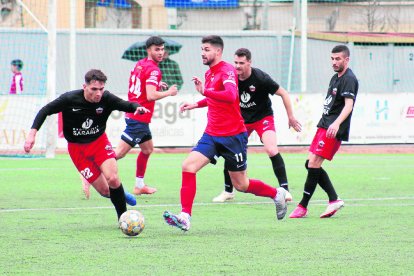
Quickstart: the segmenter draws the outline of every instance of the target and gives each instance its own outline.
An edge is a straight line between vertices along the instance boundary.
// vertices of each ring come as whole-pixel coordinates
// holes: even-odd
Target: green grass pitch
[[[281,221],[275,220],[275,207],[271,200],[237,192],[234,202],[214,205],[210,200],[223,190],[223,159],[215,166],[209,165],[197,174],[197,191],[190,232],[184,233],[165,224],[162,218],[163,210],[180,211],[179,194],[181,183],[181,164],[186,154],[156,154],[150,157],[145,181],[159,190],[152,196],[137,197],[138,205],[132,208],[142,212],[146,220],[146,227],[140,236],[132,238],[123,235],[117,227],[116,214],[109,199],[103,198],[93,190],[89,201],[83,198],[79,177],[67,155],[59,155],[54,159],[0,159],[0,275],[412,275],[414,268],[414,154],[338,154],[333,162],[326,162],[324,166],[344,202],[346,206],[330,219],[320,219],[319,215],[326,207],[326,196],[318,186],[310,205],[308,218],[295,220],[287,218]],[[306,175],[304,165],[306,154],[282,154],[286,164],[291,192],[296,203],[300,200]],[[270,161],[265,154],[249,154],[248,175],[276,186]],[[119,162],[119,173],[125,189],[132,191],[135,175],[135,155],[129,155]],[[287,217],[296,205],[290,203]]]

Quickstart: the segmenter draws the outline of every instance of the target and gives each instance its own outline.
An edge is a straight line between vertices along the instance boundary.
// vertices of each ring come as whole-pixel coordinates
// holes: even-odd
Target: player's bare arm
[[[191,110],[198,107],[198,104],[196,103],[190,103],[184,102],[184,103],[180,105],[180,112],[182,113],[187,110]]]
[[[283,87],[279,87],[279,88],[276,92],[277,95],[281,96],[285,109],[287,113],[288,119],[289,128],[292,127],[295,131],[300,132],[302,128],[301,124],[300,123],[295,117],[293,114],[292,106],[289,94],[288,93]]]
[[[349,115],[352,111],[353,110],[353,106],[354,100],[350,98],[345,98],[345,105],[337,119],[329,126],[327,132],[326,131],[326,136],[329,138],[335,138],[340,126],[342,123]]]
[[[193,76],[192,79],[193,83],[194,82],[196,90],[202,95],[204,95],[204,88],[203,83],[199,77]]]
[[[177,85],[174,84],[166,91],[165,92],[157,91],[155,86],[151,85],[146,85],[147,96],[147,100],[150,101],[155,101],[169,96],[173,96],[177,95],[178,92]]]
[[[27,136],[26,141],[25,139],[24,149],[26,153],[29,153],[30,151],[33,147],[35,143],[35,138],[37,133],[37,129],[31,129],[28,135]]]

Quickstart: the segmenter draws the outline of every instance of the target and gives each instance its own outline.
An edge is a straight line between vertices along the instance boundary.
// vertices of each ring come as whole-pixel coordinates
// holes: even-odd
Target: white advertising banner
[[[349,143],[356,144],[402,143],[414,143],[414,93],[370,94],[358,94],[352,118],[350,139]],[[150,125],[155,147],[190,147],[195,145],[205,129],[207,118],[207,108],[197,109],[180,113],[179,106],[184,102],[193,102],[202,98],[197,95],[179,95],[175,97],[170,97],[156,102],[152,123]],[[0,151],[4,152],[11,151],[21,151],[27,133],[37,112],[46,103],[44,98],[34,96],[12,95],[0,96]],[[293,94],[291,98],[295,115],[302,124],[303,130],[299,134],[288,128],[288,122],[286,112],[280,97],[276,96],[272,97],[278,141],[278,145],[309,145],[316,130],[316,125],[322,113],[324,94]],[[113,145],[116,146],[125,127],[124,114],[120,112],[113,112],[108,120],[107,129],[108,136]],[[35,148],[44,149],[46,141],[44,126],[39,133]],[[249,145],[261,145],[260,139],[253,133],[249,139]],[[65,149],[67,144],[64,138],[60,137],[57,144],[59,149]]]

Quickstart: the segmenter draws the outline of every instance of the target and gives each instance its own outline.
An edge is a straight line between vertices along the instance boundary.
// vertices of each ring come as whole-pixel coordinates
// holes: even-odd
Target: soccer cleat
[[[167,224],[171,226],[176,227],[184,231],[188,231],[190,228],[190,216],[185,214],[181,213],[178,215],[172,214],[171,212],[167,211],[165,211],[163,215],[164,219]]]
[[[306,217],[308,212],[307,208],[306,208],[299,204],[290,215],[289,218],[302,218]]]
[[[86,199],[89,199],[90,197],[90,188],[91,184],[85,179],[81,176],[82,184],[82,189]]]
[[[337,211],[343,207],[344,207],[344,201],[340,199],[330,202],[329,203],[326,210],[320,216],[320,218],[328,218],[333,216]]]
[[[226,191],[222,191],[219,195],[212,199],[214,200],[211,201],[216,202],[223,202],[231,200],[233,200],[235,196],[234,192],[230,193]]]
[[[289,193],[283,188],[279,187],[278,189],[277,187],[277,193],[275,198],[273,199],[276,207],[276,216],[278,220],[280,220],[284,218],[286,214],[287,210],[286,197],[286,193]]]
[[[145,185],[145,186],[141,188],[135,187],[134,188],[133,194],[134,193],[136,195],[148,194],[152,194],[156,192],[158,190],[155,188],[149,187]]]
[[[135,206],[136,204],[136,200],[134,196],[135,195],[133,195],[126,191],[124,191],[126,202],[127,204],[131,206]]]

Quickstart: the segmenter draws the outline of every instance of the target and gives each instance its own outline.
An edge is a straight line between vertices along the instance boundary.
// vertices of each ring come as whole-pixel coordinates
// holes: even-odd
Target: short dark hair
[[[251,59],[251,53],[249,49],[245,48],[238,48],[240,49],[236,50],[235,55],[239,57],[246,57],[246,58],[249,62]]]
[[[86,84],[90,84],[91,81],[96,80],[94,81],[99,81],[105,83],[106,83],[107,79],[106,75],[100,70],[96,69],[90,69],[85,75],[85,82]]]
[[[208,36],[204,36],[202,39],[202,43],[208,43],[215,46],[220,48],[222,49],[224,48],[224,44],[223,40],[220,36],[214,35],[210,35]]]
[[[332,49],[332,53],[344,53],[345,58],[350,56],[350,51],[348,47],[344,45],[338,45],[336,46]]]
[[[153,36],[149,37],[146,41],[146,49],[150,48],[153,45],[157,46],[161,46],[161,45],[165,44],[165,42],[161,37],[157,36]]]
[[[17,66],[16,67],[19,71],[22,70],[23,66],[23,64],[22,60],[18,59],[13,60],[11,61],[11,65]]]

